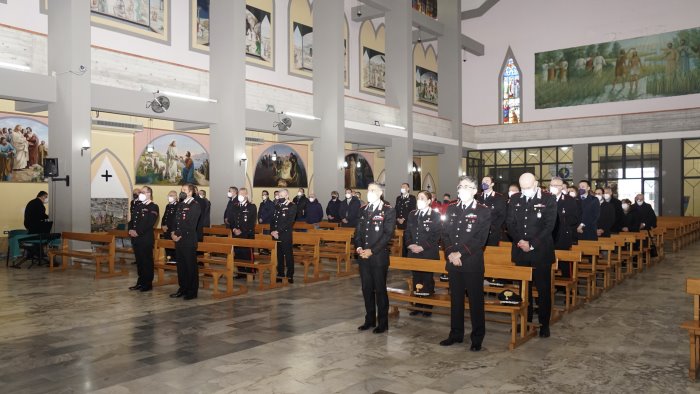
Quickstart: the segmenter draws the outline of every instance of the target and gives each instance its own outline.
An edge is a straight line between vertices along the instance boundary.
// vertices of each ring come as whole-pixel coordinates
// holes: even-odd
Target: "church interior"
[[[689,0],[554,1],[531,0],[0,0],[0,257],[7,263],[0,277],[0,391],[10,393],[471,393],[696,392],[700,341],[700,169],[700,2]],[[479,296],[454,297],[457,276],[477,280]],[[183,250],[191,251],[195,271],[193,295],[184,286]],[[184,248],[193,199],[197,208],[193,246]],[[455,299],[465,304],[461,331],[455,331]],[[596,205],[592,239],[585,206]],[[36,232],[27,223],[36,208],[42,216]],[[547,231],[528,238],[529,219]],[[476,334],[479,319],[485,322],[485,336]],[[579,214],[561,209],[566,200]],[[504,205],[486,202],[494,194]]]

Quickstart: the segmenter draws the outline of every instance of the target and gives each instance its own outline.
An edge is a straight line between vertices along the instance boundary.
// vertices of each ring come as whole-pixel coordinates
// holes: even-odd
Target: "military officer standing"
[[[461,176],[458,186],[458,193],[459,201],[450,205],[447,209],[443,232],[443,238],[447,260],[445,269],[449,272],[449,284],[451,299],[451,328],[448,338],[440,342],[440,346],[449,346],[455,343],[463,343],[464,331],[464,311],[465,293],[469,300],[469,305],[472,331],[470,335],[471,344],[470,351],[480,351],[485,333],[485,320],[483,286],[484,276],[484,260],[483,249],[487,240],[491,223],[491,209],[477,202],[474,198],[477,191],[477,181],[471,176]]]
[[[507,200],[503,195],[493,190],[495,184],[493,177],[489,176],[483,177],[481,186],[482,192],[475,197],[477,201],[491,209],[491,223],[487,245],[490,246],[498,246],[502,236],[503,230],[503,226],[507,213]]]
[[[513,197],[509,205],[507,220],[508,231],[512,238],[512,258],[516,265],[533,267],[533,282],[538,291],[538,319],[541,326],[539,336],[544,338],[550,335],[549,326],[551,311],[551,266],[555,260],[554,245],[552,235],[557,219],[557,204],[554,196],[539,189],[535,176],[531,173],[524,173],[519,180],[522,193]],[[530,286],[528,296],[529,300],[528,321],[532,321],[533,307],[532,289]]]
[[[431,208],[432,194],[428,191],[424,190],[418,193],[417,200],[417,209],[412,212],[408,215],[406,229],[404,232],[404,245],[407,245],[407,257],[425,259],[439,260],[439,245],[442,229],[442,225],[439,212]],[[432,272],[427,272],[413,271],[413,278],[414,294],[418,296],[427,296],[434,294],[434,278]],[[415,310],[410,312],[411,317],[421,313],[425,316],[430,316],[433,312]],[[432,309],[432,305],[425,305],[417,303],[416,306],[427,309]]]
[[[295,204],[288,200],[288,189],[280,189],[278,196],[279,196],[273,217],[270,227],[272,238],[277,241],[277,282],[280,284],[285,276],[285,264],[286,266],[286,276],[289,283],[293,283],[294,269],[293,250],[292,252],[293,242],[293,225],[296,219],[297,209]]]
[[[193,196],[195,188],[192,184],[184,184],[179,195],[180,199],[176,212],[175,227],[171,234],[171,238],[175,241],[175,249],[179,287],[178,291],[170,295],[171,298],[177,298],[182,297],[186,300],[197,298],[199,284],[197,259],[196,255],[197,245],[197,226],[201,212],[201,208],[198,203],[194,200]]]
[[[176,190],[171,190],[168,194],[168,204],[166,205],[164,213],[161,222],[161,229],[163,232],[161,236],[162,239],[171,239],[171,234],[175,227],[175,221],[176,211],[178,203],[178,196]],[[174,260],[175,256],[174,249],[166,249],[166,258]]]
[[[257,209],[256,205],[248,200],[248,192],[246,188],[239,189],[238,199],[239,205],[231,225],[233,238],[255,239],[255,229],[257,213]],[[234,247],[235,260],[251,262],[253,260],[252,249],[248,248]],[[239,272],[252,272],[252,268],[239,268]]]
[[[382,333],[388,330],[388,297],[386,287],[386,280],[389,263],[388,243],[393,238],[396,222],[396,215],[395,210],[381,200],[384,190],[383,186],[377,183],[370,183],[368,187],[368,204],[361,208],[354,236],[354,244],[359,258],[360,276],[366,313],[364,322],[357,330],[364,331],[376,326],[373,333]]]
[[[227,196],[228,199],[224,214],[224,223],[227,228],[231,228],[230,222],[235,214],[235,211],[238,207],[238,201],[237,197],[238,193],[238,188],[234,186],[231,186],[228,191]]]
[[[131,290],[138,290],[145,292],[151,290],[154,273],[154,261],[153,257],[154,239],[154,234],[153,230],[159,216],[159,206],[151,201],[152,195],[152,189],[147,186],[142,187],[138,197],[140,203],[136,205],[129,226],[128,232],[131,237],[137,267],[138,277],[136,285],[129,288]]]
[[[400,190],[401,194],[396,198],[395,211],[396,209],[396,218],[397,228],[402,229],[406,229],[407,225],[407,219],[410,213],[416,209],[417,205],[417,201],[416,197],[410,194],[410,187],[408,183],[403,183]]]
[[[553,233],[554,249],[567,250],[571,248],[577,228],[580,222],[580,215],[578,205],[575,198],[571,197],[568,193],[563,181],[560,177],[553,177],[550,182],[549,191],[555,198],[557,202],[557,219]],[[571,264],[567,263],[560,263],[559,267],[563,277],[570,277]]]

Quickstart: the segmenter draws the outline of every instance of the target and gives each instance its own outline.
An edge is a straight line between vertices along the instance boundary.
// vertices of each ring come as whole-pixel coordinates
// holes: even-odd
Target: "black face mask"
[[[339,196],[332,196],[332,200],[335,201],[338,197]]]
[[[443,202],[444,203],[446,204],[450,202],[450,200],[448,199],[444,199]]]
[[[278,198],[277,200],[278,204],[283,204],[285,202],[285,198]]]
[[[184,192],[180,192],[179,195],[179,199],[181,202],[185,200],[187,198],[187,194]]]

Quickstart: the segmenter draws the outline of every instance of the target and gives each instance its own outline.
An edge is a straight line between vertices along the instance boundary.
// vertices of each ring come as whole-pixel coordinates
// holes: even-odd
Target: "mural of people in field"
[[[5,116],[0,113],[0,182],[43,182],[43,163],[48,154],[48,128],[45,118],[9,115]]]
[[[188,135],[178,134],[166,134],[153,139],[150,143],[153,149],[150,153],[148,145],[142,148],[141,153],[136,162],[136,184],[162,185],[180,185],[190,183],[196,185],[209,186],[209,154],[202,144]]]
[[[544,52],[535,54],[536,71],[535,88],[536,109],[548,108],[695,94],[700,93],[700,28],[694,28],[636,38]]]
[[[258,158],[255,169],[253,183],[254,187],[308,187],[307,173],[305,162],[307,151],[301,152],[290,145],[278,144],[273,144],[266,147],[262,147],[262,152],[257,156]],[[308,149],[306,146],[298,145],[300,149]]]

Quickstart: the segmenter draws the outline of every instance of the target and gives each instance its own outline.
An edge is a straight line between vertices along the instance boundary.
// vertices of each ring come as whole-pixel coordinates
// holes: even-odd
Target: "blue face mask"
[[[584,189],[579,189],[579,195],[584,195],[588,192]]]
[[[481,188],[482,186],[482,190],[488,190],[490,185],[486,183],[482,183]]]

